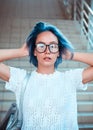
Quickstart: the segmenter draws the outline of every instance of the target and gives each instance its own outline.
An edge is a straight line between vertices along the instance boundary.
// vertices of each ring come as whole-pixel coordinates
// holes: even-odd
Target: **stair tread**
[[[79,128],[93,128],[93,124],[79,124]]]

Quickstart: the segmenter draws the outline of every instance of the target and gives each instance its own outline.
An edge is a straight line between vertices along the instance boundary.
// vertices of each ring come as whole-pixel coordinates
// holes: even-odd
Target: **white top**
[[[87,87],[86,85],[82,84],[82,73],[83,69],[74,69],[76,70],[71,70],[64,72],[55,71],[53,74],[48,74],[50,75],[45,74],[41,74],[35,71],[32,72],[28,82],[27,85],[24,96],[23,105],[23,121],[22,130],[78,130],[77,119],[77,104],[76,93],[76,89],[86,89]],[[16,95],[17,105],[19,102],[19,100],[20,92],[22,88],[24,80],[25,75],[26,77],[26,72],[25,70],[16,68],[10,67],[10,71],[11,75],[9,82],[6,83],[6,88],[14,92]]]

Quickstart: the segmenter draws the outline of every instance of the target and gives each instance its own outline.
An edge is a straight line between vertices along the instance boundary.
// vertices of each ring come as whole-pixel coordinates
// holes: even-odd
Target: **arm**
[[[9,81],[10,75],[10,71],[8,66],[2,63],[0,63],[0,79],[4,80],[5,81]]]
[[[28,53],[28,49],[25,43],[21,48],[15,49],[4,49],[0,50],[0,62],[4,62],[3,61],[12,59],[16,58],[20,58],[26,56],[28,56],[29,52]],[[8,66],[2,63],[0,63],[0,77],[2,80],[9,81],[10,75],[10,71]]]
[[[75,52],[73,57],[72,60],[82,62],[89,65],[89,68],[88,66],[85,70],[84,68],[83,74],[83,78],[82,81],[83,83],[87,83],[91,81],[93,81],[93,54],[91,53],[83,53]]]
[[[28,56],[29,52],[28,53],[28,49],[25,43],[21,48],[15,49],[1,49],[0,52],[0,62],[4,62],[3,61],[12,59],[16,58],[20,58],[26,56]]]

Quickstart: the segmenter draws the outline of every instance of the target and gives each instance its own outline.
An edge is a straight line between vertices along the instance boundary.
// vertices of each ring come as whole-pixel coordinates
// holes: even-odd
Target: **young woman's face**
[[[37,58],[38,62],[38,66],[43,66],[47,67],[51,66],[54,67],[54,65],[58,56],[59,56],[59,52],[58,41],[57,37],[51,32],[50,31],[46,31],[41,33],[37,36],[36,43],[36,47],[34,53],[34,54]]]

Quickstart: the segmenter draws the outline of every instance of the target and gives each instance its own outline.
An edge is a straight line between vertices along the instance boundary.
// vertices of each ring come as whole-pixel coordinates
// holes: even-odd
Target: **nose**
[[[50,53],[49,46],[46,46],[46,50],[45,51],[46,53]]]

